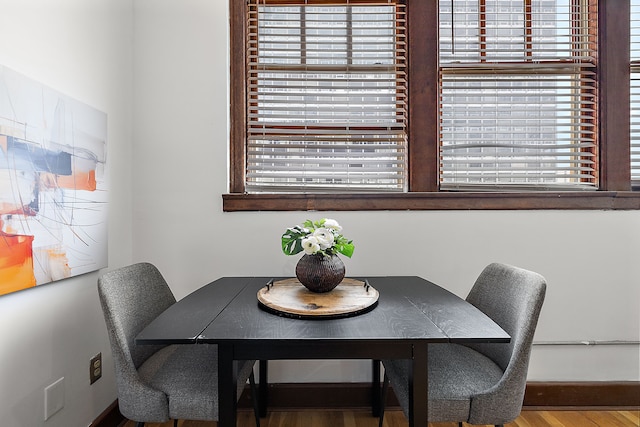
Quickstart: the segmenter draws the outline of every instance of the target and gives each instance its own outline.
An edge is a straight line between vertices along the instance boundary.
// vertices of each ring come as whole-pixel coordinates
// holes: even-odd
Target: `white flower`
[[[334,243],[334,236],[330,229],[324,228],[319,228],[314,231],[313,236],[319,245],[320,249],[324,250],[328,249],[332,247]]]
[[[305,253],[310,255],[315,253],[319,251],[321,247],[320,246],[316,237],[312,236],[307,237],[309,238],[303,238],[301,244],[305,252]]]
[[[324,226],[326,228],[333,230],[338,233],[342,231],[342,227],[340,226],[336,220],[330,219],[325,219]]]

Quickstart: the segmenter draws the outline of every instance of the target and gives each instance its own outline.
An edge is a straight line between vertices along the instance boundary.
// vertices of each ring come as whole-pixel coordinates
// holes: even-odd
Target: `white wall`
[[[165,275],[179,298],[222,275],[292,275],[297,257],[287,257],[280,252],[280,236],[285,228],[302,222],[305,218],[335,217],[344,227],[345,235],[356,242],[354,258],[346,261],[348,275],[412,274],[424,276],[464,297],[482,268],[493,260],[510,263],[541,272],[548,280],[549,286],[536,341],[639,340],[640,276],[640,212],[584,211],[329,212],[286,212],[222,213],[221,195],[227,191],[228,123],[228,1],[190,0],[138,0],[134,2],[135,18],[134,196],[134,259],[155,262]],[[639,346],[607,346],[535,347],[530,374],[530,380],[639,380]],[[271,381],[359,381],[368,379],[369,366],[360,362],[322,362],[319,366],[305,362],[273,362]]]
[[[108,178],[110,186],[109,239],[109,263],[113,267],[129,264],[132,258],[131,122],[132,96],[132,15],[131,0],[0,0],[0,63],[79,101],[108,114]],[[0,425],[10,427],[72,427],[88,425],[116,399],[113,367],[106,330],[96,291],[97,272],[0,297]],[[65,407],[44,423],[44,388],[64,376]],[[89,386],[89,359],[102,351],[104,367],[103,379]]]

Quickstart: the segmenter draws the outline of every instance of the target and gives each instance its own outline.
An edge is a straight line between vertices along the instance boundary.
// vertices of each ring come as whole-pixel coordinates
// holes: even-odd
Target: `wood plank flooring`
[[[506,424],[505,427],[640,427],[640,411],[537,411],[525,410],[514,422]],[[334,410],[328,411],[302,410],[304,411],[271,411],[267,417],[261,419],[261,427],[378,427],[378,419],[371,416],[369,411],[358,411],[349,410],[341,411]],[[407,427],[408,423],[402,411],[386,411],[383,427]],[[238,427],[255,427],[253,412],[244,410],[238,412]],[[213,422],[191,421],[179,421],[178,427],[216,427],[217,423]],[[144,427],[173,427],[173,421],[165,423],[147,423]],[[458,427],[456,423],[430,423],[428,427]],[[121,427],[135,427],[135,423],[128,421]],[[466,423],[465,427],[471,426]]]

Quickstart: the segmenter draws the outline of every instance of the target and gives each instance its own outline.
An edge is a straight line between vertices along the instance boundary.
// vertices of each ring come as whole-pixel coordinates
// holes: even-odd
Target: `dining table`
[[[270,309],[260,302],[257,297],[259,292],[285,278],[259,277],[222,277],[203,286],[173,304],[142,330],[135,339],[136,345],[159,344],[214,344],[218,346],[219,427],[236,427],[237,418],[236,369],[239,360],[260,360],[260,400],[263,416],[267,399],[266,360],[360,359],[373,361],[372,388],[372,407],[374,416],[379,413],[380,379],[379,361],[387,359],[410,359],[409,426],[426,426],[428,421],[428,376],[427,363],[429,346],[441,343],[507,343],[511,337],[491,319],[471,304],[446,289],[418,276],[369,276],[353,278],[361,281],[378,292],[377,299],[369,308],[349,314],[317,317],[293,315]]]

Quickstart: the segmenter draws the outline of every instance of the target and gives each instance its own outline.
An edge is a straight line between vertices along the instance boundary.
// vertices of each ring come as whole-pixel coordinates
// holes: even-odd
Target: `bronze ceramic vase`
[[[305,255],[301,257],[296,266],[296,276],[300,283],[313,292],[321,293],[331,291],[342,281],[345,275],[345,265],[337,255],[327,256],[321,254]]]

